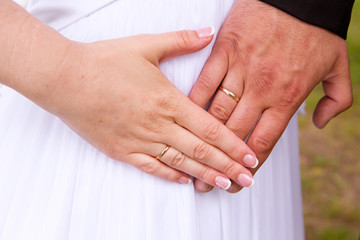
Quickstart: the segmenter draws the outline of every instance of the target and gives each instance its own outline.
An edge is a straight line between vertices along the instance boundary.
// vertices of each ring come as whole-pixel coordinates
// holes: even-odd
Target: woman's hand
[[[182,183],[189,183],[189,174],[209,184],[224,189],[230,186],[229,177],[243,186],[252,185],[252,175],[242,164],[245,158],[247,163],[257,161],[253,152],[238,137],[205,111],[193,103],[170,83],[158,68],[160,62],[172,57],[200,50],[211,42],[213,35],[213,28],[207,28],[200,31],[186,31],[156,35],[146,35],[87,44],[71,42],[52,29],[36,19],[10,0],[3,0],[0,9],[0,22],[5,23],[0,26],[0,48],[2,55],[0,62],[0,82],[14,89],[57,116],[87,141],[112,158],[129,163],[146,172],[165,179]],[[159,160],[155,159],[168,145],[172,147]]]
[[[211,42],[213,35],[213,28],[208,27],[199,31],[184,31],[154,35],[142,35],[120,39],[104,41],[88,44],[72,43],[65,58],[58,77],[46,83],[42,92],[36,95],[36,102],[44,108],[58,116],[71,128],[91,144],[111,158],[129,163],[145,172],[175,182],[190,183],[190,175],[222,189],[228,189],[231,184],[229,178],[243,186],[250,186],[252,182],[252,174],[242,165],[245,156],[256,162],[256,157],[247,145],[222,124],[201,108],[194,104],[169,81],[158,68],[160,62],[173,57],[200,50]],[[172,147],[158,160],[156,158],[168,145]]]

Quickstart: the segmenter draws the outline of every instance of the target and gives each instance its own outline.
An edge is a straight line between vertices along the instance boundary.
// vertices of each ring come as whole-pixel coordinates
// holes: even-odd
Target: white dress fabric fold
[[[201,194],[195,191],[193,185],[181,185],[150,176],[124,163],[110,159],[83,140],[54,115],[50,114],[10,88],[3,86],[0,90],[0,240],[50,240],[90,240],[94,239],[155,240],[299,240],[304,239],[299,162],[297,119],[293,119],[267,161],[255,176],[255,185],[236,194],[215,189],[209,193]],[[29,2],[29,11],[56,29],[67,38],[81,42],[90,42],[107,39],[118,38],[145,33],[159,33],[184,29],[197,29],[212,25],[218,30],[232,6],[234,0],[136,0],[100,1],[74,0],[68,1],[34,0]],[[189,93],[212,49],[212,44],[201,51],[164,62],[160,68],[172,83],[185,94]],[[63,11],[62,2],[69,10]]]

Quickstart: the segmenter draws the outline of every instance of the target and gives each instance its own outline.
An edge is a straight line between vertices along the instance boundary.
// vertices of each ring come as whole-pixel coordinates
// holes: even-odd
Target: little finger
[[[191,183],[191,181],[190,176],[185,173],[172,168],[150,156],[145,154],[136,153],[132,153],[126,158],[126,162],[127,162],[142,171],[146,173],[163,179],[172,182],[176,182],[182,184],[187,184]]]

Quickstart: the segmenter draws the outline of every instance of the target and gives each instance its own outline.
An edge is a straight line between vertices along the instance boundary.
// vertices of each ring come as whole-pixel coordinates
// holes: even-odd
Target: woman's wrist
[[[36,19],[16,4],[11,1],[5,1],[0,8],[0,22],[7,23],[0,26],[0,34],[2,37],[0,40],[0,51],[3,55],[0,59],[0,83],[8,86],[19,92],[37,103],[44,97],[45,93],[48,95],[56,81],[61,73],[66,60],[71,54],[72,47],[75,43],[65,38],[53,29]]]

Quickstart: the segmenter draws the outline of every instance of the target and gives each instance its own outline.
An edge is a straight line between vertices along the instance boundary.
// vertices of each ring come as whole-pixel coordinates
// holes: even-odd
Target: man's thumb
[[[208,27],[198,30],[186,30],[160,34],[154,35],[152,46],[149,50],[156,53],[157,62],[161,62],[171,58],[189,53],[192,53],[200,50],[207,46],[212,40],[215,32],[215,29],[212,27]]]
[[[326,82],[323,84],[326,95],[320,100],[315,109],[313,117],[313,121],[316,127],[323,128],[329,121],[340,113],[351,107],[353,100],[350,77],[349,75],[348,77],[344,79],[335,77],[330,82]]]

